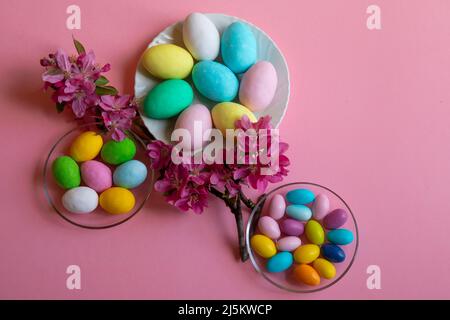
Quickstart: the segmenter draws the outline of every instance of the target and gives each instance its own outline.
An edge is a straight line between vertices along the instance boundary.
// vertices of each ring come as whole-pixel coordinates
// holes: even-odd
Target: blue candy
[[[307,189],[296,189],[289,191],[286,195],[286,199],[291,203],[300,205],[304,205],[313,202],[315,198],[315,196],[313,192]]]
[[[192,77],[195,87],[202,95],[211,100],[218,102],[228,102],[233,100],[236,96],[238,92],[239,84],[237,77],[234,74],[228,67],[217,62],[211,61],[201,61],[195,65],[192,71]]]
[[[306,206],[302,205],[289,205],[286,209],[286,211],[287,215],[297,220],[303,221],[307,221],[311,218],[312,214],[312,212],[310,208]]]
[[[266,267],[268,271],[273,273],[278,272],[282,272],[288,269],[293,263],[293,255],[289,252],[279,252],[268,260],[266,266]]]
[[[350,230],[346,229],[334,229],[336,230],[332,230],[327,233],[327,239],[331,242],[338,245],[346,245],[351,243],[354,239],[353,233]]]
[[[332,262],[339,263],[344,261],[346,257],[345,252],[338,246],[334,244],[323,244],[321,248],[322,254],[326,259]]]
[[[113,176],[114,185],[129,189],[135,188],[144,182],[147,176],[147,169],[145,165],[141,162],[137,160],[131,160],[122,164],[115,169]]]
[[[242,73],[246,71],[256,62],[257,56],[257,45],[255,37],[251,29],[247,24],[240,22],[234,22],[224,30],[221,40],[221,52],[224,63],[235,73]]]

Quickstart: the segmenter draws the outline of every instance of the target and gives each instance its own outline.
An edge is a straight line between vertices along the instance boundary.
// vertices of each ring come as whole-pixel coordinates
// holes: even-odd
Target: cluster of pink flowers
[[[155,190],[164,194],[168,202],[184,211],[191,209],[196,213],[201,213],[207,205],[207,197],[212,188],[216,189],[231,199],[240,192],[243,185],[247,185],[261,192],[265,191],[269,183],[280,182],[288,172],[287,167],[290,163],[285,153],[288,148],[287,143],[279,142],[278,155],[278,167],[272,175],[261,172],[271,165],[262,162],[257,155],[245,153],[245,158],[255,157],[257,161],[246,161],[242,164],[198,164],[186,163],[174,164],[171,159],[172,146],[160,141],[153,141],[148,146],[148,155],[150,159],[151,168],[160,173],[160,177],[155,184]],[[269,136],[266,148],[270,149],[272,142],[270,138],[271,132],[270,117],[261,117],[258,122],[253,123],[245,116],[240,120],[236,122],[236,128],[244,131],[253,130],[257,133],[262,131]],[[255,150],[261,151],[259,144],[254,149],[250,149],[247,141],[245,145],[237,145],[233,151],[236,155],[239,151]]]
[[[97,121],[102,121],[106,129],[110,131],[114,140],[122,140],[125,136],[125,131],[130,129],[133,119],[136,115],[136,104],[133,98],[127,95],[119,96],[115,88],[107,85],[110,82],[101,74],[110,70],[110,65],[99,66],[95,61],[95,54],[91,51],[87,53],[78,41],[74,40],[79,55],[69,56],[64,50],[60,49],[44,58],[40,61],[45,70],[42,76],[45,90],[49,88],[53,89],[52,99],[56,104],[59,111],[63,110],[65,106],[69,106],[77,119],[84,119],[90,122]]]

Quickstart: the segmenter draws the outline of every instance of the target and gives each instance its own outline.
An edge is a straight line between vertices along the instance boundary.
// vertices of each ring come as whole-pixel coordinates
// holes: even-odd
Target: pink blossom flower
[[[203,212],[204,208],[207,207],[207,198],[209,193],[205,186],[191,185],[188,184],[187,186],[181,189],[180,195],[179,199],[174,202],[174,205],[178,208],[183,211],[188,211],[190,208],[195,213],[199,214]]]
[[[70,77],[72,72],[72,64],[69,59],[68,55],[62,49],[58,49],[54,55],[50,55],[49,58],[45,58],[41,60],[41,65],[47,67],[47,69],[42,76],[43,81],[51,84],[55,84],[64,80]]]
[[[125,109],[130,108],[131,98],[129,95],[119,95],[115,96],[109,95],[103,95],[100,99],[99,106],[105,111],[119,112]]]
[[[86,53],[81,53],[76,60],[76,62],[72,66],[74,76],[79,79],[82,79],[94,82],[99,78],[102,72],[106,72],[110,70],[110,66],[111,65],[107,64],[101,68],[95,63],[95,55],[93,51]]]
[[[211,172],[210,181],[211,185],[219,190],[219,191],[227,193],[234,197],[241,189],[241,185],[234,180],[234,167],[226,166],[222,164],[212,164],[211,167]]]
[[[77,79],[68,79],[65,83],[66,85],[63,90],[62,94],[59,89],[57,99],[59,103],[66,102],[70,102],[73,111],[76,117],[79,118],[83,117],[85,113],[88,108],[97,105],[98,97],[95,92],[95,84],[89,81]]]
[[[159,140],[155,140],[147,145],[148,155],[150,159],[150,165],[153,170],[160,170],[167,167],[171,160],[172,145],[167,144]]]
[[[246,132],[252,131],[256,134],[258,139],[245,139],[243,143],[241,140],[237,147],[237,152],[244,155],[244,164],[238,165],[233,175],[234,180],[245,181],[253,188],[261,192],[265,191],[269,183],[275,183],[281,181],[288,172],[286,168],[290,164],[289,160],[285,154],[288,148],[288,143],[278,142],[278,138],[273,141],[269,116],[262,117],[255,123],[251,123],[248,117],[244,116],[241,120],[235,121],[236,129],[240,129]],[[278,157],[277,167],[272,168],[272,164],[261,161],[262,153],[267,158],[271,158]],[[278,143],[277,154],[272,154],[272,142]],[[262,143],[262,138],[266,140],[266,143]],[[273,174],[268,173],[273,172]]]

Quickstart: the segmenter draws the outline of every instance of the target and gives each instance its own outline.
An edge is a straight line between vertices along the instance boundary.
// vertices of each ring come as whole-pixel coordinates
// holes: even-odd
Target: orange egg
[[[293,271],[294,272],[294,276],[296,280],[305,284],[313,286],[316,286],[320,284],[320,277],[316,270],[312,267],[310,265],[304,264],[300,264],[295,267]]]

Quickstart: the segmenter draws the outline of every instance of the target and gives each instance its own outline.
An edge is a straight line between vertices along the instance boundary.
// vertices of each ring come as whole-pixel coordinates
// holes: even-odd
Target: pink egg
[[[208,142],[208,137],[203,138],[204,133],[208,130],[212,128],[212,123],[210,110],[205,106],[201,104],[193,104],[182,112],[179,116],[177,120],[175,125],[175,129],[183,129],[188,130],[184,133],[189,133],[190,139],[185,140],[183,137],[183,141],[179,142],[179,146],[194,151],[198,150]]]
[[[322,220],[329,212],[330,207],[330,203],[328,197],[324,194],[318,194],[315,199],[312,206],[313,215],[314,219],[318,220]]]
[[[239,92],[239,99],[242,104],[252,111],[260,111],[266,108],[272,101],[276,91],[277,85],[277,74],[275,68],[270,62],[264,61],[259,61],[250,68],[242,77]]]
[[[269,216],[264,216],[259,219],[258,223],[258,227],[261,233],[274,240],[278,239],[279,238],[281,234],[280,229],[278,224],[274,219]]]
[[[98,192],[101,192],[111,187],[112,185],[112,174],[110,168],[101,162],[94,160],[90,160],[82,163],[81,168],[81,176],[85,184],[89,187],[93,189]]]
[[[279,194],[276,194],[271,200],[269,207],[269,214],[273,219],[278,220],[282,218],[284,216],[286,205],[285,201],[283,196]]]
[[[300,238],[293,236],[286,236],[288,237],[284,237],[278,240],[276,244],[278,250],[281,251],[293,251],[298,248],[301,244],[302,243]]]

